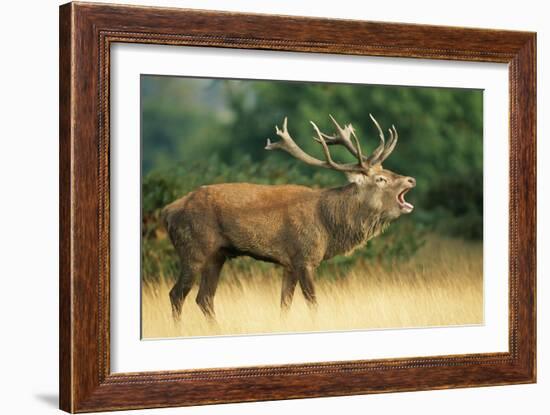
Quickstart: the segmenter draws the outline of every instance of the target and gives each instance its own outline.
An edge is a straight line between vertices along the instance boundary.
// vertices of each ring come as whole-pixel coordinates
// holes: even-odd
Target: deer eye
[[[378,184],[383,184],[387,183],[387,179],[386,178],[382,176],[378,176],[377,178],[376,176],[375,182]]]

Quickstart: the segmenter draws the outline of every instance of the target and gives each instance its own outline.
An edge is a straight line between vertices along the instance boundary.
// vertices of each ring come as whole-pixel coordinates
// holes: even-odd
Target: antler
[[[358,164],[341,164],[334,162],[330,154],[327,143],[324,136],[315,124],[311,121],[313,127],[317,133],[318,138],[313,138],[322,145],[326,161],[323,161],[311,156],[303,151],[295,142],[290,135],[287,128],[287,117],[285,117],[283,124],[283,128],[281,131],[277,125],[276,128],[276,134],[282,139],[277,142],[272,142],[268,137],[265,149],[268,150],[272,150],[279,149],[285,151],[294,157],[304,162],[309,165],[331,169],[344,172],[365,172],[365,167],[360,159]],[[360,155],[360,148],[357,150]]]
[[[303,151],[295,142],[290,135],[287,128],[287,117],[284,118],[282,131],[276,125],[276,134],[282,139],[277,142],[272,142],[268,138],[265,149],[270,150],[279,149],[285,151],[294,157],[304,162],[309,165],[331,169],[344,172],[366,172],[372,166],[381,164],[391,153],[394,149],[397,143],[398,135],[394,125],[389,129],[390,137],[389,141],[386,143],[384,134],[380,126],[372,114],[368,114],[378,130],[380,139],[380,143],[370,156],[366,157],[362,153],[361,147],[352,124],[347,124],[342,128],[331,114],[329,115],[336,128],[336,135],[329,135],[322,133],[314,122],[310,121],[317,135],[314,140],[322,145],[326,162],[313,157]],[[344,164],[336,163],[332,158],[328,146],[331,145],[342,145],[352,154],[357,158],[358,162]]]
[[[386,145],[384,134],[380,126],[374,117],[370,113],[369,115],[371,119],[377,128],[379,132],[380,142],[379,146],[376,148],[368,159],[369,165],[373,165],[380,164],[389,156],[394,149],[397,143],[398,135],[396,129],[394,125],[392,125],[392,129],[388,129],[390,136],[390,140]]]
[[[371,166],[382,163],[391,153],[396,146],[398,135],[394,125],[392,125],[392,129],[388,129],[391,137],[386,145],[384,134],[376,119],[369,113],[371,119],[379,131],[380,143],[370,156],[367,157],[362,154],[360,146],[352,124],[346,124],[343,129],[331,114],[329,115],[336,128],[336,135],[321,134],[325,140],[327,145],[342,145],[357,158],[360,158],[363,166]],[[355,144],[350,140],[353,137]]]
[[[319,134],[324,138],[327,145],[342,145],[351,153],[358,158],[361,151],[358,139],[356,137],[354,128],[351,123],[344,126],[343,129],[330,113],[329,116],[336,128],[337,134],[331,136],[323,133]],[[361,161],[366,161],[367,159],[361,155]],[[352,135],[356,144],[352,143],[351,139]],[[316,141],[320,141],[317,138]]]

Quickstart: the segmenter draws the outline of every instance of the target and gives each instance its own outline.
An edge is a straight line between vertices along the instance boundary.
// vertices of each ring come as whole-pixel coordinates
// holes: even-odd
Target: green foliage
[[[430,188],[426,195],[424,208],[432,213],[430,220],[436,224],[441,233],[478,240],[483,238],[483,185],[482,174],[479,170],[441,178],[435,185]]]
[[[144,237],[142,240],[142,260],[141,264],[142,274],[142,280],[146,282],[152,282],[161,279],[173,279],[179,274],[180,264],[168,238],[163,238],[159,239],[152,237]]]

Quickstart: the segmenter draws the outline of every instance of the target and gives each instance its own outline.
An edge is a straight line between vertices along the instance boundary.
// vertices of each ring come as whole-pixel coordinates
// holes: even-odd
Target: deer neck
[[[350,254],[356,249],[362,246],[369,240],[383,232],[390,222],[382,213],[372,210],[367,203],[368,197],[356,184],[352,183],[343,187],[326,190],[326,196],[321,201],[321,214],[325,226],[328,232],[328,244],[325,259],[341,254]]]

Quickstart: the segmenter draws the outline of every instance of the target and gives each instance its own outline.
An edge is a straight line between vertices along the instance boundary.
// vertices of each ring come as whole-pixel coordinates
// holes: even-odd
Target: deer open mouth
[[[405,200],[405,195],[410,189],[411,188],[406,188],[397,195],[397,201],[401,210],[405,211],[406,213],[410,213],[414,208],[414,206],[410,203]]]

